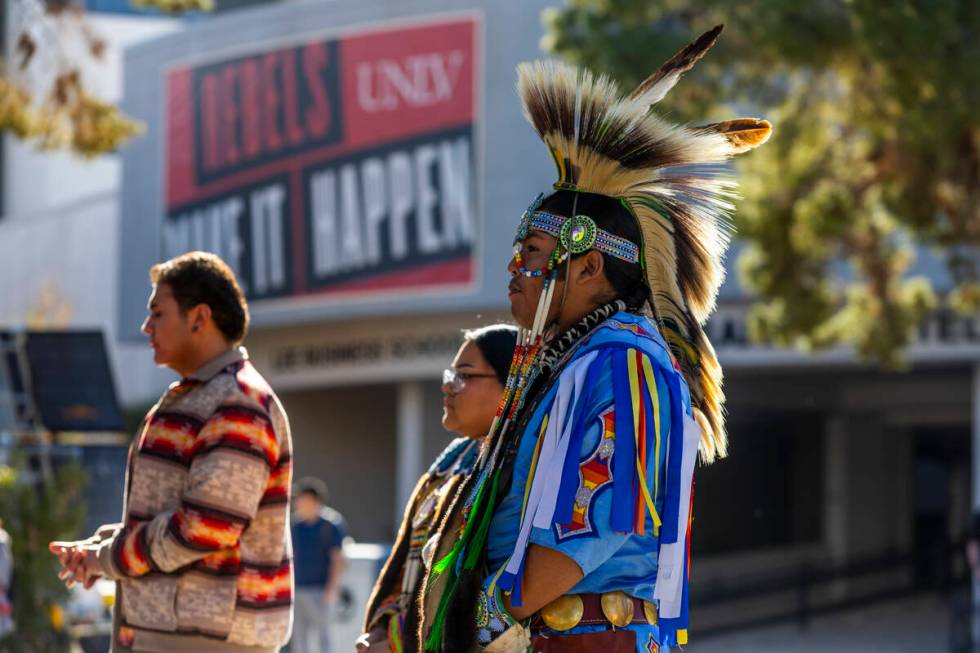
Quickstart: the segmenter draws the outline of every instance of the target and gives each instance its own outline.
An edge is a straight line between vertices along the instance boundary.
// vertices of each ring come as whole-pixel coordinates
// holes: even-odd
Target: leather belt
[[[565,595],[551,602],[535,614],[531,624],[532,630],[550,629],[558,631],[565,631],[580,625],[610,625],[616,627],[621,627],[632,624],[656,624],[658,619],[657,608],[653,603],[630,596],[620,591],[614,591],[601,594],[594,593]]]

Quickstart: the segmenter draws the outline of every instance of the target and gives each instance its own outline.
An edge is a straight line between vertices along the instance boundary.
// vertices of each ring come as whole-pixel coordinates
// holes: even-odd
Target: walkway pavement
[[[949,653],[949,618],[948,599],[933,595],[923,595],[815,618],[806,630],[800,630],[794,623],[698,639],[695,624],[692,630],[691,644],[683,649],[687,653]]]

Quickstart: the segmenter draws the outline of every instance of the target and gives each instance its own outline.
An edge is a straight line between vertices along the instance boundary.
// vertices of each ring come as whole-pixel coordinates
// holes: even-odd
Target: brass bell
[[[551,602],[540,610],[540,616],[548,628],[558,631],[565,631],[577,626],[584,616],[584,604],[580,596],[571,594],[561,596]]]
[[[656,625],[658,622],[658,608],[654,603],[644,600],[643,605],[644,615],[649,625]]]
[[[615,591],[606,593],[601,596],[601,606],[603,614],[613,626],[619,627],[623,627],[629,624],[633,621],[634,613],[634,605],[631,597],[621,591]]]

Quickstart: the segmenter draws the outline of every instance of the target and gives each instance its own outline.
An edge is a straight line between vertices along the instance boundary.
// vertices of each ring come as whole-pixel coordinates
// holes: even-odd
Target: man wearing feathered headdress
[[[724,177],[719,164],[766,141],[771,128],[765,120],[741,119],[694,128],[669,124],[649,111],[709,49],[722,29],[718,26],[678,53],[626,97],[610,79],[552,61],[520,65],[518,87],[526,116],[545,143],[559,172],[552,194],[538,197],[524,213],[515,241],[509,298],[521,331],[502,405],[473,475],[463,487],[433,549],[420,618],[422,647],[429,651],[533,651],[663,651],[686,642],[692,478],[697,453],[707,463],[726,454],[720,367],[702,328],[712,308],[723,273],[722,257],[728,242],[733,183]]]

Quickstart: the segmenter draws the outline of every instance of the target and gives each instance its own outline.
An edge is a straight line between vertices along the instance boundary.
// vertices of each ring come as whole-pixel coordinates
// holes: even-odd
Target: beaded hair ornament
[[[530,277],[539,277],[567,259],[569,255],[577,255],[593,249],[633,264],[640,263],[639,247],[635,243],[597,227],[595,222],[589,215],[575,214],[570,218],[538,209],[544,197],[540,193],[524,213],[515,239],[514,250],[514,259],[520,274]],[[548,265],[545,269],[530,271],[524,266],[521,254],[521,243],[532,230],[543,232],[557,239],[558,243],[549,260]]]

